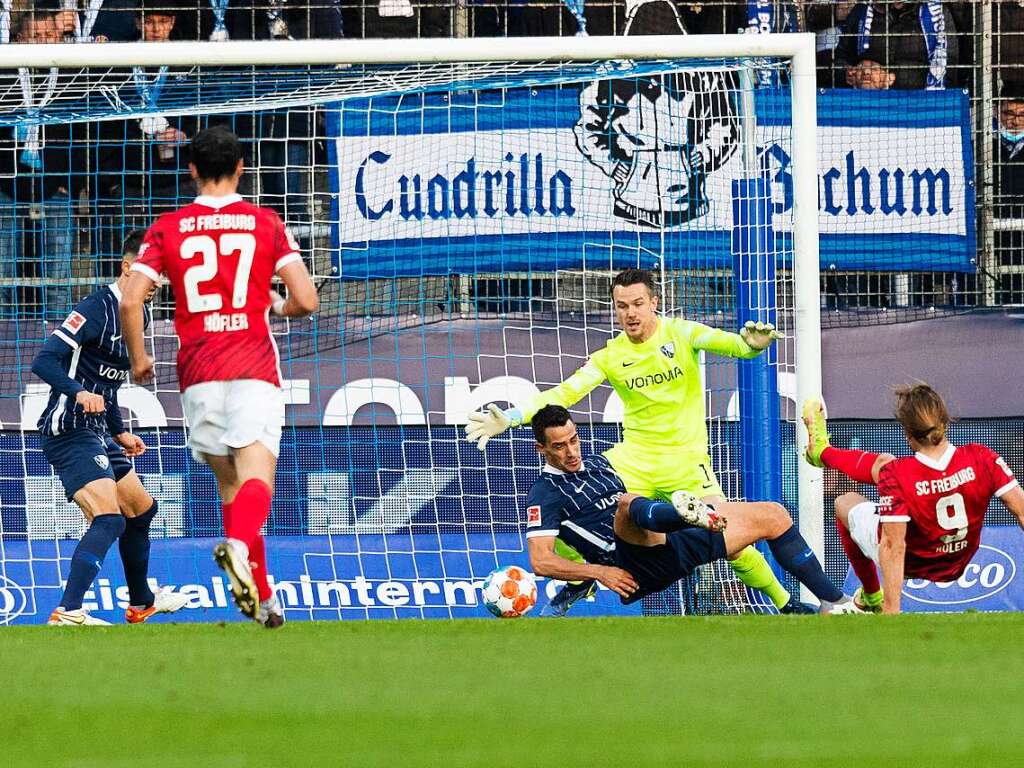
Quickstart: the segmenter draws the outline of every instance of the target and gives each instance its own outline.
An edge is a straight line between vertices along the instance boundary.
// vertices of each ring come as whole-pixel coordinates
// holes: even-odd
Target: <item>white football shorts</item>
[[[189,432],[188,444],[196,461],[203,462],[202,454],[225,456],[233,449],[243,448],[256,442],[263,443],[277,458],[285,409],[283,392],[280,388],[262,380],[242,380],[205,382],[188,387],[182,395],[182,406]]]
[[[866,501],[858,504],[851,509],[848,516],[849,528],[851,537],[861,550],[865,556],[876,562],[878,561],[879,551],[879,514],[875,502]]]

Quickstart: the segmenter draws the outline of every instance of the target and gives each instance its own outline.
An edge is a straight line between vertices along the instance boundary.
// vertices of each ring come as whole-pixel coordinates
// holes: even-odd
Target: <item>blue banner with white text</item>
[[[727,77],[694,99],[697,80],[668,83],[661,77],[468,94],[428,94],[347,102],[327,108],[336,265],[344,278],[566,269],[587,266],[632,266],[662,257],[669,269],[729,267],[732,181],[747,174],[739,126],[741,97]],[[824,269],[975,271],[975,190],[968,96],[960,90],[876,91],[836,90],[819,93],[817,151],[821,263]],[[767,88],[756,90],[756,172],[770,179],[780,263],[790,259],[793,199],[791,110],[788,91]]]

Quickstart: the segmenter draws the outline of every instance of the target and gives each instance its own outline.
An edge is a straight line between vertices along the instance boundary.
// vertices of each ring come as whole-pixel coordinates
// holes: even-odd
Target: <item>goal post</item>
[[[613,332],[609,276],[626,265],[653,269],[663,278],[664,310],[734,331],[747,319],[776,321],[788,339],[756,361],[705,361],[714,466],[733,497],[784,500],[783,477],[797,496],[785,499],[807,541],[824,563],[822,472],[797,458],[807,437],[798,425],[800,403],[821,393],[815,42],[811,34],[426,40],[368,40],[0,46],[0,126],[87,124],[158,116],[210,116],[301,108],[324,113],[328,160],[304,160],[331,202],[309,225],[312,272],[327,295],[319,318],[276,328],[291,404],[270,535],[271,568],[298,602],[294,616],[463,616],[463,592],[499,565],[525,561],[521,503],[538,466],[528,430],[493,442],[483,457],[460,438],[466,412],[492,400],[510,403],[562,380]],[[30,349],[47,331],[16,304],[5,309],[3,427],[0,463],[5,508],[0,539],[30,544],[0,549],[0,577],[18,582],[25,558],[67,562],[60,540],[75,529],[67,508],[45,532],[53,547],[33,545],[27,496],[7,491],[19,472],[36,487],[44,468],[25,404],[40,394],[28,371]],[[159,466],[151,463],[147,487],[166,485],[156,476],[173,471],[179,519],[167,528],[169,539],[216,535],[216,513],[208,488],[186,456],[173,378],[173,332],[160,321],[153,342],[165,372],[153,390],[133,392],[135,423],[154,432]],[[588,117],[632,110],[661,128],[606,124],[587,138],[587,87],[631,80],[629,99],[592,109]],[[650,150],[648,186],[593,155],[621,129]],[[700,119],[682,115],[686,96],[656,104],[634,95],[649,84],[685,92],[704,72],[720,79],[721,103],[707,97]],[[694,135],[732,129],[712,126],[722,103],[735,114],[735,146],[702,171],[690,166]],[[592,450],[618,438],[622,406],[606,393],[580,404]],[[132,67],[187,72],[158,105],[134,94]],[[782,206],[760,150],[766,141],[784,145],[792,200]],[[50,98],[25,110],[18,71],[55,73]],[[195,556],[183,542],[155,548],[155,578],[174,581],[176,564]],[[357,601],[364,582],[378,589],[373,609]],[[5,278],[0,286],[46,284],[49,277]],[[139,418],[154,399],[167,417]],[[66,276],[64,287],[90,284],[90,278]],[[197,579],[207,578],[208,566],[195,561]],[[755,82],[752,72],[768,73],[771,85]]]

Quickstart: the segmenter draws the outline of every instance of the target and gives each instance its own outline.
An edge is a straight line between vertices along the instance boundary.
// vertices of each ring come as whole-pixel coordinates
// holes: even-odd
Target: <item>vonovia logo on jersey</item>
[[[928,605],[960,605],[980,602],[989,599],[1006,589],[1014,580],[1016,573],[1016,563],[1010,555],[998,548],[982,544],[974,557],[957,581],[951,582],[934,582],[918,579],[907,580],[902,595],[915,602]]]
[[[93,457],[94,461],[100,469],[106,470],[109,466],[109,458],[105,455],[97,455]]]
[[[19,585],[10,579],[0,575],[0,625],[11,623],[19,616],[23,614],[28,604],[26,593]]]
[[[660,350],[662,354],[669,358],[674,358],[675,350],[673,341],[661,346]]]

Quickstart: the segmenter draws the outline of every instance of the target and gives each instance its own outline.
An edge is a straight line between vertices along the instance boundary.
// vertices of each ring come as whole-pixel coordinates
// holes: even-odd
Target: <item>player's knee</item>
[[[617,502],[616,511],[614,522],[614,529],[616,533],[621,533],[627,525],[631,524],[630,509],[630,505],[635,499],[639,497],[637,494],[623,493],[619,498]]]
[[[138,517],[149,511],[153,506],[155,502],[153,498],[147,493],[142,493],[130,497],[121,501],[122,512],[128,517]]]
[[[848,527],[848,520],[849,512],[858,504],[866,500],[861,494],[854,492],[847,492],[837,497],[835,503],[835,509],[836,517],[843,525]]]
[[[787,510],[782,504],[775,502],[764,502],[763,507],[762,518],[768,530],[766,536],[770,538],[780,535],[790,528],[794,524]]]

